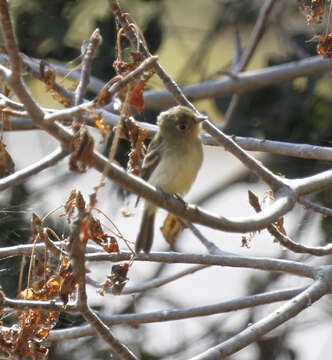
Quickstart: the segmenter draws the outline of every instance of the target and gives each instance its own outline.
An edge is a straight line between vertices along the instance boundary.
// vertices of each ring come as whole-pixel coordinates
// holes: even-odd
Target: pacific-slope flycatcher
[[[170,194],[178,194],[182,196],[189,190],[196,177],[201,165],[203,158],[202,144],[200,136],[200,126],[197,116],[193,111],[186,107],[180,106],[176,106],[160,114],[157,119],[157,123],[159,127],[158,131],[152,140],[148,148],[142,164],[142,178],[147,181],[152,185]],[[154,232],[154,220],[157,207],[151,203],[145,200],[142,220],[136,242],[136,252],[142,250],[147,253],[150,251],[152,245]]]

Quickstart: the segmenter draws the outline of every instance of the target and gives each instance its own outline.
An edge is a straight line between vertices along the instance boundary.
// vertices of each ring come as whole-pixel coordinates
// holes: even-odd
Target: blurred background
[[[220,77],[231,69],[234,50],[234,32],[239,31],[242,49],[246,44],[263,1],[200,0],[121,0],[121,7],[133,15],[143,32],[151,52],[158,55],[162,66],[181,86]],[[93,65],[92,75],[106,82],[114,76],[113,62],[116,58],[116,24],[106,1],[72,0],[55,0],[48,2],[41,0],[11,0],[10,4],[20,48],[26,55],[73,68],[80,62],[81,46],[96,27],[100,28],[103,41]],[[329,77],[299,78],[284,84],[276,85],[243,94],[226,133],[241,136],[251,136],[274,140],[330,146],[332,131],[331,82]],[[89,287],[91,306],[105,313],[145,312],[173,308],[183,308],[209,304],[265,291],[307,284],[304,280],[286,275],[212,267],[163,287],[138,296],[97,295],[96,288]],[[183,359],[188,358],[229,337],[270,312],[276,305],[258,308],[208,317],[172,322],[143,325],[136,329],[125,326],[113,327],[115,334],[138,354],[140,359]],[[101,175],[92,169],[82,176],[69,171],[67,159],[60,164],[1,194],[0,238],[2,246],[26,243],[30,238],[30,221],[33,210],[41,216],[65,203],[72,189],[77,188],[87,197],[99,182]],[[220,148],[206,146],[203,168],[187,199],[215,213],[227,216],[238,216],[254,214],[247,200],[247,189],[253,190],[262,200],[268,189],[251,174],[235,159]],[[325,297],[318,305],[275,330],[259,341],[233,356],[235,360],[268,359],[327,359],[332,350],[331,301]],[[316,44],[307,41],[317,33],[317,26],[307,25],[296,1],[278,1],[272,14],[266,33],[247,69],[258,69],[314,55]],[[330,262],[329,258],[316,260],[306,256],[294,255],[280,248],[265,231],[254,235],[249,247],[241,247],[241,234],[230,234],[199,227],[205,236],[222,249],[249,256],[271,256],[313,263]],[[139,224],[141,209],[134,206],[135,199],[117,185],[108,182],[98,195],[98,207],[104,210],[118,226],[127,239],[134,241]],[[51,152],[57,144],[51,137],[37,130],[8,132],[4,133],[4,141],[17,169],[21,169]],[[331,221],[297,206],[285,220],[286,231],[297,240],[311,245],[324,244],[331,241]],[[94,337],[88,337],[51,346],[50,359],[109,359],[109,351],[106,344]],[[330,167],[329,162],[291,158],[283,156],[255,154],[273,171],[290,178],[311,175]],[[174,273],[187,266],[134,263],[129,273],[129,285],[155,277]],[[0,281],[7,295],[16,296],[19,258],[0,259]],[[222,124],[232,94],[195,103],[198,109],[207,112],[216,123]],[[45,85],[27,76],[26,81],[37,100],[45,107],[62,108],[46,91]],[[206,251],[189,230],[185,230],[175,245],[175,251],[200,252]],[[91,276],[102,283],[110,272],[110,264],[91,264]],[[55,213],[47,222],[63,236],[68,235],[68,228]],[[57,328],[76,326],[84,321],[78,316],[65,314]],[[121,141],[116,160],[125,167],[128,159],[129,146],[126,141]],[[157,113],[146,109],[141,114],[134,113],[136,119],[154,123]],[[153,250],[165,250],[169,248],[157,229]],[[332,200],[330,192],[319,193],[315,200],[330,208]],[[148,90],[164,88],[155,75],[149,82]],[[107,154],[112,141],[111,135],[107,142],[98,144],[100,151]],[[157,221],[159,229],[167,213],[159,211]],[[125,219],[121,213],[122,208],[128,210],[134,215]],[[129,49],[124,41],[124,54]],[[10,323],[10,317],[3,321]]]

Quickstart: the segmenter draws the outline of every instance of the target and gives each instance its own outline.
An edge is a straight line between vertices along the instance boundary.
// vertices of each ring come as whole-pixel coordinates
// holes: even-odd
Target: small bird
[[[154,137],[150,143],[143,161],[141,177],[149,183],[154,186],[169,194],[178,194],[182,196],[189,190],[201,166],[203,158],[202,142],[200,136],[200,125],[197,115],[189,108],[182,106],[177,106],[160,113],[157,119],[158,130]],[[136,241],[135,251],[138,252],[142,250],[147,253],[150,251],[152,245],[154,233],[154,222],[157,206],[145,200],[140,229]]]

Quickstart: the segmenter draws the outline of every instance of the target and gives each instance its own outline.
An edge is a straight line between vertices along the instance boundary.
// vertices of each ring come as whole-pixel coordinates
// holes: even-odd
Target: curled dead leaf
[[[186,227],[186,225],[179,218],[174,215],[170,213],[169,212],[164,222],[162,227],[160,228],[163,235],[165,239],[169,244],[171,248],[174,248],[175,241],[176,241],[179,235]]]
[[[0,178],[6,177],[7,176],[15,172],[15,165],[10,155],[6,149],[6,145],[3,143],[1,139],[0,140]]]
[[[89,133],[86,127],[83,125],[78,124],[78,129],[75,133],[73,137],[72,144],[72,151],[70,156],[70,160],[69,162],[71,170],[79,173],[83,173],[92,166],[92,161],[94,146],[94,139]]]

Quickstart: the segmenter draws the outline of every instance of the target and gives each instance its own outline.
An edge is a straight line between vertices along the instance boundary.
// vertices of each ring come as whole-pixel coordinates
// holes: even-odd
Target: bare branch
[[[306,288],[298,288],[296,289],[291,289],[274,291],[255,295],[247,296],[211,305],[203,306],[181,310],[165,310],[143,314],[125,314],[105,316],[103,319],[106,323],[114,325],[119,324],[135,324],[159,322],[183,319],[199,316],[204,316],[233,311],[275,302],[287,300],[295,296],[304,290]],[[67,339],[71,339],[94,334],[95,330],[88,325],[61,330],[55,330],[51,331],[48,340],[51,341],[57,341]]]
[[[5,67],[1,65],[0,66],[0,74],[1,78],[7,82],[9,82],[10,77],[11,75],[11,71]]]
[[[233,60],[232,71],[233,74],[237,74],[245,69],[250,61],[256,49],[259,42],[263,36],[266,27],[270,12],[271,12],[276,1],[277,0],[266,0],[261,8],[256,22],[253,30],[251,33],[248,45],[243,52],[240,58],[237,60],[240,46],[239,45],[239,38],[238,33],[239,32],[235,31],[235,56]],[[222,128],[223,131],[228,127],[231,121],[234,112],[238,104],[240,99],[240,95],[238,93],[234,93],[231,100],[226,112],[225,117]]]
[[[275,141],[264,139],[257,139],[249,137],[246,138],[234,136],[231,138],[240,146],[245,150],[254,151],[259,151],[288,156],[310,159],[328,160],[332,160],[332,149],[329,147],[324,147],[313,145],[293,143]],[[213,139],[203,134],[204,143],[211,145],[215,144],[215,139],[212,143],[208,142]]]
[[[197,265],[188,268],[182,271],[180,271],[172,275],[170,275],[162,277],[155,278],[146,282],[129,287],[126,287],[122,290],[121,295],[134,294],[132,293],[142,292],[151,289],[160,287],[174,281],[183,277],[204,269],[208,267],[208,265]]]
[[[294,252],[299,253],[303,253],[317,256],[321,256],[328,255],[332,253],[332,243],[325,246],[306,246],[298,243],[294,241],[280,230],[277,225],[271,223],[267,228],[270,234],[274,236],[280,243],[281,245]],[[251,205],[255,208],[256,212],[261,212],[261,207],[258,201],[258,198],[254,194],[250,192],[250,197],[256,201],[250,201]]]
[[[83,221],[85,221],[89,215],[89,213],[86,208],[84,200],[81,194],[78,191],[75,201],[78,212],[78,216],[73,224],[71,233],[69,239],[69,252],[70,252],[73,269],[73,275],[75,279],[79,284],[78,287],[77,308],[85,319],[92,325],[99,334],[111,348],[120,359],[125,360],[133,360],[138,359],[129,350],[114,337],[109,328],[91,309],[87,302],[86,283],[85,256],[86,245],[87,239],[83,239],[85,235],[80,232],[83,226]]]
[[[327,170],[318,174],[310,176],[300,179],[295,179],[291,180],[293,188],[294,188],[298,195],[305,195],[313,193],[320,192],[331,187],[332,183],[332,170]]]
[[[306,208],[316,212],[320,213],[325,216],[332,216],[332,209],[326,207],[319,204],[313,202],[308,199],[303,197],[299,197],[298,200],[298,202],[305,206]]]
[[[266,27],[269,16],[277,0],[266,0],[261,8],[256,22],[253,30],[250,35],[249,43],[243,52],[239,63],[235,65],[234,72],[237,73],[242,71],[246,68],[254,53],[257,47],[257,46],[263,35]]]
[[[71,312],[76,312],[79,310],[75,304],[68,304],[64,305],[62,302],[58,301],[57,302],[51,301],[26,300],[18,299],[14,299],[3,297],[1,300],[1,305],[2,309],[6,308],[18,310],[40,309],[46,311],[55,311],[64,312],[62,311]]]
[[[10,58],[10,64],[12,71],[11,76],[15,81],[21,75],[20,62],[20,57],[18,51],[16,38],[11,23],[7,1],[3,0],[0,3],[0,19],[5,36],[5,41],[7,52]]]
[[[55,151],[48,155],[44,158],[27,167],[12,174],[4,178],[0,179],[0,191],[4,190],[10,187],[21,183],[26,180],[30,177],[34,175],[39,173],[47,168],[55,165],[64,158],[68,155],[67,151],[60,147],[55,150]]]
[[[163,262],[168,263],[184,263],[189,264],[216,265],[234,267],[239,267],[263,270],[269,271],[284,272],[304,277],[314,278],[321,272],[321,268],[318,266],[313,266],[296,262],[295,261],[258,257],[246,257],[234,254],[220,255],[168,253],[155,252],[147,254],[140,253],[135,255],[135,261]],[[109,261],[113,262],[129,260],[132,256],[131,252],[121,251],[120,253],[116,254],[97,253],[87,254],[85,258],[89,261]]]
[[[74,116],[79,115],[79,113],[88,109],[94,109],[98,107],[106,105],[118,91],[122,89],[148,69],[154,65],[158,58],[157,56],[151,56],[143,62],[135,69],[124,76],[112,86],[109,88],[110,84],[106,84],[104,88],[101,92],[103,96],[102,97],[102,101],[98,101],[98,95],[95,100],[85,103],[81,105],[74,106],[70,108],[57,111],[52,114],[46,116],[46,122],[60,121],[67,120]],[[107,94],[102,93],[105,91]]]
[[[34,245],[32,244],[28,244],[18,245],[6,247],[0,247],[0,258],[12,256],[19,256],[30,255],[33,247],[35,248],[35,252],[42,253],[44,253],[46,246],[44,243],[38,243]],[[87,249],[88,252],[98,252],[101,250],[99,246],[91,245],[87,245],[86,249]],[[67,243],[58,242],[54,242],[54,245],[60,248],[67,245],[65,244]]]
[[[213,265],[236,267],[245,267],[257,269],[284,272],[306,277],[313,278],[320,272],[320,267],[299,263],[288,260],[282,260],[260,257],[246,257],[227,252],[220,255],[165,253],[135,254],[135,261],[146,261],[170,263],[185,263],[190,264]],[[88,252],[86,255],[86,261],[106,261],[115,262],[132,260],[132,253],[128,251],[122,251],[118,253],[113,253],[109,254],[104,252],[100,252],[100,247],[89,245],[87,247]],[[11,256],[30,255],[33,246],[29,244],[27,245],[20,245],[0,248],[0,258]],[[35,245],[35,252],[43,252],[46,244],[40,243]],[[57,247],[65,244],[54,242]]]
[[[292,80],[298,77],[318,76],[326,73],[332,70],[332,59],[323,59],[319,56],[312,57],[280,65],[272,66],[267,68],[240,73],[235,77],[229,77],[229,76],[192,85],[181,88],[186,97],[193,101],[236,93],[242,93],[275,84],[284,83]],[[171,94],[166,90],[159,90],[157,91],[145,91],[144,96],[145,108],[154,109],[159,109],[166,108],[177,103]]]
[[[267,228],[270,233],[280,242],[280,244],[292,251],[297,253],[301,253],[313,255],[318,256],[323,256],[327,255],[332,254],[332,244],[328,244],[325,246],[307,246],[297,243],[287,236],[279,231],[276,226],[272,225]]]
[[[126,347],[117,340],[112,334],[109,327],[89,308],[82,313],[85,318],[94,328],[103,339],[110,345],[112,349],[117,355],[119,359],[126,360],[137,360],[137,357]]]
[[[76,90],[75,95],[75,105],[81,104],[84,100],[84,99],[90,79],[91,69],[94,56],[97,49],[101,41],[101,37],[99,29],[95,29],[90,38],[89,43],[83,58],[81,75],[79,84]]]
[[[199,240],[207,250],[208,250],[209,254],[216,255],[220,255],[224,256],[231,255],[236,255],[231,253],[224,251],[217,247],[214,243],[210,241],[199,231],[197,227],[196,227],[191,223],[187,221],[185,221],[185,223],[189,228],[192,232]]]
[[[277,191],[286,186],[285,182],[278,176],[274,174],[257,161],[255,158],[248,154],[229,137],[222,132],[214,125],[209,121],[205,120],[203,123],[203,128],[219,142],[225,149],[225,150],[230,152],[240,160],[244,165],[261,179],[269,185],[273,191]]]
[[[191,358],[191,360],[216,360],[232,354],[252,343],[271,330],[284,323],[289,319],[295,316],[318,300],[330,290],[326,279],[319,278],[308,288],[291,300],[272,313],[256,323],[248,327],[244,330],[228,340],[218,345],[195,357]]]
[[[332,70],[332,59],[322,59],[321,56],[308,57],[308,58],[279,65],[271,66],[266,68],[239,73],[236,77],[226,76],[222,78],[208,81],[187,86],[181,88],[185,95],[193,101],[227,95],[234,93],[241,93],[276,84],[289,82],[299,77],[320,76],[325,74]],[[144,103],[146,109],[154,109],[159,110],[177,104],[167,90],[149,90],[144,92]],[[104,87],[105,83],[98,79],[92,77],[88,88],[97,93]],[[50,63],[59,75],[66,76],[70,70],[60,64]],[[80,71],[76,71],[67,76],[75,80],[79,80],[80,76]],[[26,62],[32,66],[33,62],[23,58],[23,64]],[[1,59],[2,55],[0,57],[0,63],[6,64]],[[37,71],[40,65],[35,65]]]
[[[240,95],[238,94],[233,94],[233,95],[230,102],[224,117],[224,119],[220,127],[221,130],[224,131],[228,128],[230,124],[236,109],[239,103],[240,99]]]

